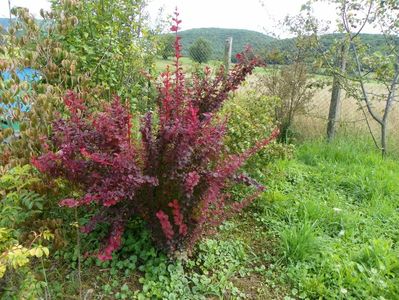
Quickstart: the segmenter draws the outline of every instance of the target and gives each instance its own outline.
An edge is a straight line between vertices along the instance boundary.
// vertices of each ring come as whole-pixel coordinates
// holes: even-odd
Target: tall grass
[[[399,299],[399,162],[396,158],[390,157],[383,159],[377,150],[363,142],[348,138],[340,138],[335,143],[327,144],[320,140],[305,143],[298,147],[296,158],[290,161],[280,160],[273,168],[269,190],[258,203],[265,229],[272,230],[279,239],[279,249],[275,259],[283,264],[285,277],[303,297],[310,299]]]

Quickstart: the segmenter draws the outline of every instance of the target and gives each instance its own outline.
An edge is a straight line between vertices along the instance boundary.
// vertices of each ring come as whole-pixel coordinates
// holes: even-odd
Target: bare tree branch
[[[352,42],[351,45],[354,55],[356,65],[358,74],[359,75],[359,79],[358,81],[360,85],[363,97],[363,99],[365,102],[368,110],[370,114],[373,118],[375,120],[381,125],[383,125],[383,121],[382,118],[378,117],[372,108],[370,100],[368,96],[364,82],[361,78],[362,76],[362,69],[361,64],[357,50],[356,46]]]

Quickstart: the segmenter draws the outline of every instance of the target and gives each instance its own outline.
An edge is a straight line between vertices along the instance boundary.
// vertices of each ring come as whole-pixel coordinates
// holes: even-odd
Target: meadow
[[[362,141],[350,139],[342,139],[330,145],[320,142],[307,142],[297,148],[295,159],[278,161],[272,168],[269,190],[257,203],[255,217],[278,242],[276,246],[278,254],[269,258],[274,267],[283,265],[285,269],[277,277],[287,279],[295,288],[291,290],[292,297],[303,299],[397,299],[398,295],[398,216],[398,161],[391,159],[383,160],[377,152]]]
[[[205,65],[210,67],[213,68],[220,66],[223,62],[216,60],[211,60],[209,61],[205,64],[198,64],[188,57],[182,57],[181,60],[182,66],[185,71],[189,72],[199,68],[203,68]],[[155,62],[155,69],[157,73],[161,73],[165,71],[169,65],[170,68],[174,64],[174,60],[172,59],[167,59],[157,58]]]

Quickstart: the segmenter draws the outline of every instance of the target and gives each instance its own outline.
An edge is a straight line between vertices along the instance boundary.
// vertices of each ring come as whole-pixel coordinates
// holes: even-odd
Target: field
[[[206,63],[207,64],[200,65],[197,63],[193,62],[190,58],[186,57],[181,57],[181,62],[183,66],[184,71],[188,71],[189,72],[195,70],[196,67],[204,68],[205,66],[216,67],[214,66],[218,66],[222,63],[221,62],[216,60],[212,60]],[[155,68],[158,73],[164,72],[166,70],[167,66],[172,67],[174,63],[175,62],[171,59],[164,59],[158,58],[155,63]]]
[[[322,88],[317,90],[313,98],[307,105],[305,111],[299,112],[294,121],[296,136],[299,140],[319,139],[326,136],[326,131],[331,95],[332,78],[328,76],[313,74],[313,80],[319,80],[328,83]],[[379,141],[381,134],[381,129],[379,124],[372,118],[367,110],[365,103],[361,103],[353,97],[347,95],[345,91],[342,90],[340,114],[340,120],[338,126],[338,135],[346,137],[359,138],[366,142],[371,147],[375,146],[369,131],[371,130],[377,141]],[[370,79],[365,86],[371,100],[372,106],[378,116],[382,117],[385,107],[385,97],[388,93],[386,86]],[[388,124],[388,148],[390,153],[395,155],[399,154],[399,134],[396,132],[399,127],[399,108],[396,101],[390,113]],[[257,68],[252,76],[249,80],[256,81],[258,76],[266,76],[276,68],[282,67],[281,66],[268,66],[265,68]],[[354,86],[359,85],[355,81]],[[369,123],[370,129],[368,127],[367,120]]]
[[[301,132],[305,138],[319,138],[324,136],[326,131],[326,122],[328,114],[330,97],[331,97],[331,87],[328,86],[316,93],[311,103],[309,104],[307,113],[299,116],[296,121],[297,130]],[[353,97],[348,97],[343,93],[341,108],[341,121],[339,125],[339,134],[347,136],[352,136],[362,138],[367,137],[372,144],[372,142],[367,125],[365,115],[358,102]],[[392,152],[397,153],[399,150],[399,136],[396,129],[399,128],[399,107],[394,104],[389,121],[388,145]],[[378,141],[380,134],[380,127],[371,117],[368,113],[366,107],[363,108],[369,121],[373,133]],[[382,94],[386,93],[385,87],[376,83],[369,83],[367,86],[372,94]],[[381,116],[386,103],[375,101],[373,103],[379,115]]]

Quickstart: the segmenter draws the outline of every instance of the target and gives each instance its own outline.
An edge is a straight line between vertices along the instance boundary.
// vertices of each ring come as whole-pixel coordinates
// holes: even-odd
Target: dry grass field
[[[363,110],[359,102],[355,99],[343,93],[341,107],[341,122],[340,120],[338,135],[353,136],[354,139],[359,138],[369,138],[372,142],[366,120],[366,116],[374,135],[379,139],[380,133],[380,127],[378,123],[373,120],[367,111],[365,106]],[[329,105],[331,94],[331,85],[323,89],[318,91],[313,98],[312,102],[308,105],[308,109],[306,113],[300,115],[296,118],[295,125],[296,131],[298,131],[303,139],[310,139],[319,138],[325,136]],[[390,115],[389,126],[389,132],[388,136],[390,149],[392,151],[399,152],[399,103],[395,102]],[[370,83],[366,86],[370,92],[374,94],[383,95],[387,93],[386,88],[380,84],[374,83]],[[385,106],[385,102],[374,101],[373,106],[381,116]]]
[[[294,130],[297,138],[300,142],[323,138],[326,136],[326,131],[331,93],[331,81],[327,76],[315,75],[316,78],[330,83],[326,86],[316,92],[312,100],[307,106],[306,111],[299,114],[295,117],[294,124]],[[371,116],[368,112],[364,102],[360,103],[354,98],[346,95],[345,91],[343,91],[341,105],[341,116],[338,128],[337,137],[347,137],[355,139],[361,139],[373,146],[374,144],[369,131],[366,118],[375,137],[379,142],[380,136],[380,126]],[[399,155],[399,95],[389,116],[388,141],[389,148],[387,152],[393,152]],[[365,85],[370,97],[382,96],[384,100],[388,92],[385,86],[376,82],[370,82]],[[255,82],[259,76],[267,76],[270,69],[264,69],[258,68],[254,74],[247,79],[248,84],[240,89],[251,89],[251,83]],[[385,101],[381,100],[372,100],[373,107],[379,116],[382,116],[385,108]]]

